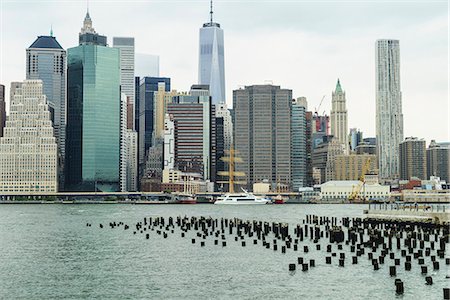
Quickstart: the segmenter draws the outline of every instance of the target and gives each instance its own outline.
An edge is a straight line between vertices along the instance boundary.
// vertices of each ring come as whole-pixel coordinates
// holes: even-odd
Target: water
[[[396,275],[405,283],[405,295],[395,296],[394,278],[389,276],[389,266],[393,265],[388,257],[378,271],[374,271],[366,255],[359,257],[357,265],[351,265],[350,253],[346,254],[345,268],[338,267],[338,259],[334,256],[332,265],[325,265],[326,241],[321,241],[322,251],[311,250],[306,255],[302,251],[294,252],[290,248],[286,254],[256,245],[247,237],[247,247],[227,236],[227,247],[215,246],[211,237],[207,238],[205,247],[200,247],[198,238],[196,244],[191,244],[191,235],[181,239],[178,229],[166,239],[152,232],[148,241],[142,234],[133,235],[132,230],[99,228],[99,223],[107,224],[111,221],[122,221],[130,225],[150,216],[205,216],[265,220],[297,224],[307,214],[341,217],[361,217],[366,205],[279,205],[256,206],[168,205],[0,205],[0,299],[211,299],[398,299],[442,299],[442,288],[450,285],[450,279],[444,279],[450,270],[440,258],[440,271],[433,271],[428,257],[424,260],[435,284],[427,286],[415,259],[412,264],[411,272],[404,271],[404,257]],[[306,272],[297,269],[295,274],[288,272],[288,263],[296,263],[298,256],[316,259],[316,267]],[[92,223],[92,227],[86,227],[87,222]]]

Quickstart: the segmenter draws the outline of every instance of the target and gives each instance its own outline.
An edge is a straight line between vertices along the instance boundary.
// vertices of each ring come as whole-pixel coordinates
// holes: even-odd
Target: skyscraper
[[[128,96],[133,108],[135,104],[135,49],[134,45],[135,45],[133,37],[113,37],[113,47],[119,49],[120,57],[120,66],[121,78],[120,76],[121,92]],[[134,110],[133,113],[133,124],[134,122]]]
[[[398,40],[387,40],[383,39],[376,42],[376,124],[377,146],[377,152],[379,163],[379,177],[383,180],[390,180],[398,178],[400,174],[399,167],[399,145],[403,140],[403,122],[402,105],[400,81],[400,49]]]
[[[39,36],[26,51],[26,79],[38,79],[42,80],[43,86],[43,93],[46,95],[54,128],[54,132],[58,146],[58,168],[60,188],[64,188],[64,173],[63,175],[64,166],[66,135],[66,52],[52,35],[48,36]]]
[[[291,130],[292,152],[292,183],[293,191],[298,191],[300,187],[305,187],[307,183],[306,177],[307,175],[307,169],[306,162],[307,164],[306,133],[306,128],[307,124],[306,115],[306,99],[302,98],[298,98],[292,102],[291,120]]]
[[[342,90],[339,79],[338,79],[335,90],[332,94],[332,107],[330,115],[331,129],[331,135],[333,135],[335,140],[341,143],[345,146],[345,152],[347,155],[349,146],[348,143],[348,123],[347,116],[346,101],[345,92]]]
[[[425,140],[414,137],[408,137],[403,141],[399,144],[400,152],[399,150],[400,158],[399,156],[400,166],[400,179],[407,180],[411,179],[412,177],[416,177],[422,180],[426,179],[427,170],[426,163],[426,145]]]
[[[54,131],[50,117],[49,106],[47,102],[46,97],[43,93],[43,84],[41,80],[26,80],[16,89],[11,101],[9,118],[5,126],[4,136],[0,138],[0,192],[20,192],[24,193],[35,192],[57,192],[58,181],[57,176],[57,144],[54,135]]]
[[[363,142],[363,132],[356,128],[351,128],[349,134],[349,142],[350,150],[354,152],[359,144]]]
[[[450,183],[450,146],[442,143],[438,143],[434,140],[432,140],[427,150],[426,149],[427,155],[427,180],[431,176],[437,176],[444,180],[448,183]]]
[[[233,143],[233,126],[231,114],[225,102],[221,102],[221,103],[215,105],[216,117],[221,118],[223,118],[223,137],[224,139],[223,144],[224,150],[229,150],[231,146]]]
[[[198,83],[204,85],[209,85],[210,94],[212,98],[212,104],[216,104],[226,101],[225,94],[225,83],[224,60],[224,38],[223,31],[220,27],[220,24],[213,22],[213,17],[212,2],[211,0],[210,22],[204,23],[202,28],[200,28],[199,35],[199,56]]]
[[[5,92],[5,86],[0,84],[0,137],[4,136],[3,135],[3,128],[5,127],[6,121],[6,111]]]
[[[267,181],[273,185],[278,185],[291,188],[291,112],[292,90],[282,89],[278,86],[268,85],[254,85],[233,91],[234,123],[234,142],[238,155],[244,162],[236,164],[236,171],[246,173],[247,188],[252,189],[252,183]]]
[[[101,44],[91,42],[99,39],[97,33],[89,33],[89,40],[76,47],[68,49],[68,83],[67,136],[66,167],[66,190],[97,191],[119,191],[121,120],[120,75],[119,49],[107,47]],[[86,21],[91,19],[87,13],[85,21],[85,28],[81,32],[88,32],[92,26],[91,22]]]

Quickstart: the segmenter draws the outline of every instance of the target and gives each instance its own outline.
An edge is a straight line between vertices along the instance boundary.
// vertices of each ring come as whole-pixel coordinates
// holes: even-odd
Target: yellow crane
[[[348,199],[351,201],[358,200],[365,200],[365,196],[361,197],[360,192],[365,183],[365,176],[369,170],[371,162],[371,158],[368,158],[365,162],[363,166],[362,171],[360,176],[359,181],[357,185],[353,187],[352,192],[349,197]]]
[[[241,177],[245,176],[245,172],[236,172],[235,169],[235,164],[243,161],[240,157],[238,157],[234,156],[237,152],[231,145],[230,149],[225,151],[228,155],[229,156],[221,157],[220,159],[225,162],[227,162],[229,166],[228,171],[219,171],[218,174],[219,175],[228,177],[228,181],[219,181],[219,183],[228,183],[229,185],[229,193],[234,193],[234,185],[237,184],[244,184],[247,182],[243,181],[236,181],[236,177]]]

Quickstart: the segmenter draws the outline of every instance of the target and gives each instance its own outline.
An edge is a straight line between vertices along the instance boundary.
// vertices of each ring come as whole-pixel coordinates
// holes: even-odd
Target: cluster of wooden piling
[[[429,275],[429,270],[439,270],[441,262],[450,265],[450,258],[445,256],[445,252],[449,239],[449,228],[434,224],[372,220],[357,218],[348,218],[322,217],[308,214],[305,219],[295,226],[285,223],[223,218],[199,217],[148,217],[130,227],[122,222],[109,222],[109,228],[122,228],[126,230],[131,229],[134,234],[143,234],[146,239],[150,239],[150,234],[155,233],[167,239],[168,235],[179,231],[181,238],[190,238],[192,244],[198,244],[204,248],[207,238],[213,239],[213,245],[227,247],[227,236],[233,236],[235,242],[240,242],[241,247],[246,247],[248,239],[250,244],[257,245],[273,251],[280,251],[283,255],[288,251],[303,252],[302,256],[297,256],[297,261],[288,265],[288,269],[293,275],[297,268],[305,272],[321,264],[306,257],[310,251],[321,251],[325,257],[324,263],[330,265],[336,259],[338,263],[338,267],[346,267],[346,259],[351,259],[351,265],[357,265],[359,258],[366,256],[370,261],[374,271],[378,271],[383,264],[389,265],[389,275],[394,277],[395,290],[397,294],[403,294],[405,287],[403,281],[397,277],[397,270],[403,267],[405,271],[411,271],[413,262],[417,262],[420,267],[420,274],[425,277],[425,285],[433,285],[433,278]],[[450,289],[444,288],[444,299],[450,299]],[[326,247],[322,248],[319,242],[326,243]],[[99,224],[99,228],[104,228],[104,224]],[[87,222],[88,228],[93,225]]]

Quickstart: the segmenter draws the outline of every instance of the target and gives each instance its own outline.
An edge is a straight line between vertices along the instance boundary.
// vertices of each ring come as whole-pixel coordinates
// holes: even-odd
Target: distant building
[[[79,45],[88,45],[107,46],[107,40],[106,36],[103,36],[97,33],[96,32],[92,26],[92,21],[89,14],[89,11],[87,11],[86,16],[84,20],[83,26],[79,34]]]
[[[376,145],[371,145],[365,142],[361,142],[356,148],[356,154],[360,155],[361,154],[369,154],[376,155],[376,151],[377,151]]]
[[[325,115],[322,116],[315,113],[312,115],[311,130],[311,152],[320,144],[324,141],[324,137],[329,136],[330,134],[329,116]]]
[[[330,115],[331,127],[331,133],[338,142],[344,145],[345,149],[345,154],[348,154],[349,145],[348,140],[348,124],[346,104],[346,99],[345,92],[342,90],[339,79],[338,80],[336,86],[335,91],[332,92],[332,107]]]
[[[51,118],[58,147],[58,166],[59,188],[64,189],[64,165],[66,137],[66,68],[66,52],[52,35],[48,36],[39,36],[26,51],[26,79],[40,79],[43,83],[43,92],[46,96],[51,114]]]
[[[180,95],[177,91],[173,90],[171,91],[167,91],[166,83],[160,82],[158,84],[157,91],[154,92],[153,117],[153,139],[163,139],[164,133],[164,121],[165,115],[167,111],[168,104],[172,102],[173,97]]]
[[[135,98],[135,56],[134,37],[113,37],[113,47],[119,49],[120,61],[120,78],[121,92],[125,94],[128,97],[131,104],[134,108]],[[134,123],[134,111],[131,111],[133,118],[129,120]]]
[[[426,157],[426,145],[425,140],[412,137],[407,137],[404,141],[400,143],[400,155],[399,159],[400,163],[400,179],[408,180],[414,177],[421,179],[426,179],[427,172]]]
[[[220,24],[213,21],[212,1],[211,3],[210,20],[208,23],[204,23],[202,28],[200,28],[199,35],[199,50],[198,83],[204,85],[209,85],[210,94],[212,98],[212,104],[216,104],[226,101],[225,95],[224,46],[224,38],[223,31],[220,27]]]
[[[158,91],[158,87],[161,83],[164,84],[164,91],[169,92],[170,90],[170,78],[156,77],[144,77],[140,79],[139,104],[139,130],[138,134],[139,146],[138,150],[139,160],[139,165],[142,166],[145,161],[146,153],[152,144],[152,136],[154,129],[154,93]]]
[[[138,191],[138,167],[137,165],[138,161],[137,152],[138,154],[137,147],[138,143],[137,132],[131,129],[127,129],[125,138],[126,140],[127,153],[127,157],[126,161],[127,165],[126,169],[127,171],[126,191]]]
[[[387,181],[399,178],[400,174],[399,153],[399,146],[403,139],[403,121],[401,92],[400,75],[400,49],[398,40],[383,39],[376,41],[376,122],[377,154],[379,162],[379,175],[382,180]]]
[[[120,191],[120,167],[121,115],[120,80],[120,70],[119,49],[107,47],[100,43],[94,43],[89,40],[74,48],[68,49],[68,86],[66,164],[66,191]],[[87,14],[84,28],[80,34],[80,40],[84,32],[89,34],[89,39],[94,40],[101,40],[93,30],[89,15]]]
[[[6,122],[6,111],[5,92],[5,87],[4,85],[0,85],[0,137],[4,136],[3,135],[3,130],[5,126]]]
[[[355,189],[360,183],[360,181],[329,181],[321,185],[321,194],[320,196],[322,200],[335,201],[346,201]],[[385,201],[389,199],[390,195],[390,187],[376,183],[367,183],[360,189],[361,196],[370,200],[381,200]]]
[[[220,103],[215,105],[216,117],[221,118],[223,118],[224,144],[224,148],[225,150],[229,150],[233,144],[233,125],[231,113],[227,106],[227,104],[223,102]]]
[[[364,175],[369,174],[378,174],[377,163],[377,159],[376,155],[363,154],[361,155],[349,154],[351,155],[336,155],[334,162],[334,173],[333,180],[359,180],[362,174],[363,168],[367,161],[370,159],[370,164],[369,168]]]
[[[333,180],[335,171],[334,168],[335,166],[334,161],[336,156],[344,154],[344,145],[336,140],[331,136],[327,136],[323,138],[323,142],[318,145],[314,150],[312,156],[312,167],[320,170],[321,174],[320,179],[321,177],[321,183],[328,181]]]
[[[429,177],[434,176],[440,177],[443,181],[444,180],[448,183],[450,183],[450,146],[446,145],[443,143],[438,143],[434,140],[432,140],[426,152],[427,162],[427,178],[431,178]]]
[[[313,170],[312,163],[312,155],[313,149],[312,142],[313,144],[312,137],[312,130],[313,114],[311,111],[307,111],[305,115],[306,119],[306,186],[311,188],[314,184]]]
[[[355,152],[356,152],[357,146],[363,143],[363,132],[356,128],[351,128],[350,130],[349,137],[349,141],[350,151]]]
[[[58,192],[57,166],[57,145],[50,116],[49,106],[46,97],[43,93],[43,82],[39,80],[25,80],[20,88],[16,88],[10,107],[10,113],[3,135],[0,139],[0,192],[36,193],[43,192]]]
[[[254,85],[233,91],[234,125],[234,143],[237,154],[244,162],[236,164],[236,171],[245,173],[246,188],[250,190],[254,183],[267,181],[272,185],[286,185],[290,187],[292,183],[291,174],[291,114],[292,90],[282,89],[278,86],[270,85]]]
[[[307,126],[305,101],[301,102],[297,99],[292,101],[291,120],[291,131],[292,151],[291,155],[292,159],[291,171],[292,173],[292,187],[293,191],[297,191],[301,188],[307,186],[307,163],[306,126]]]

